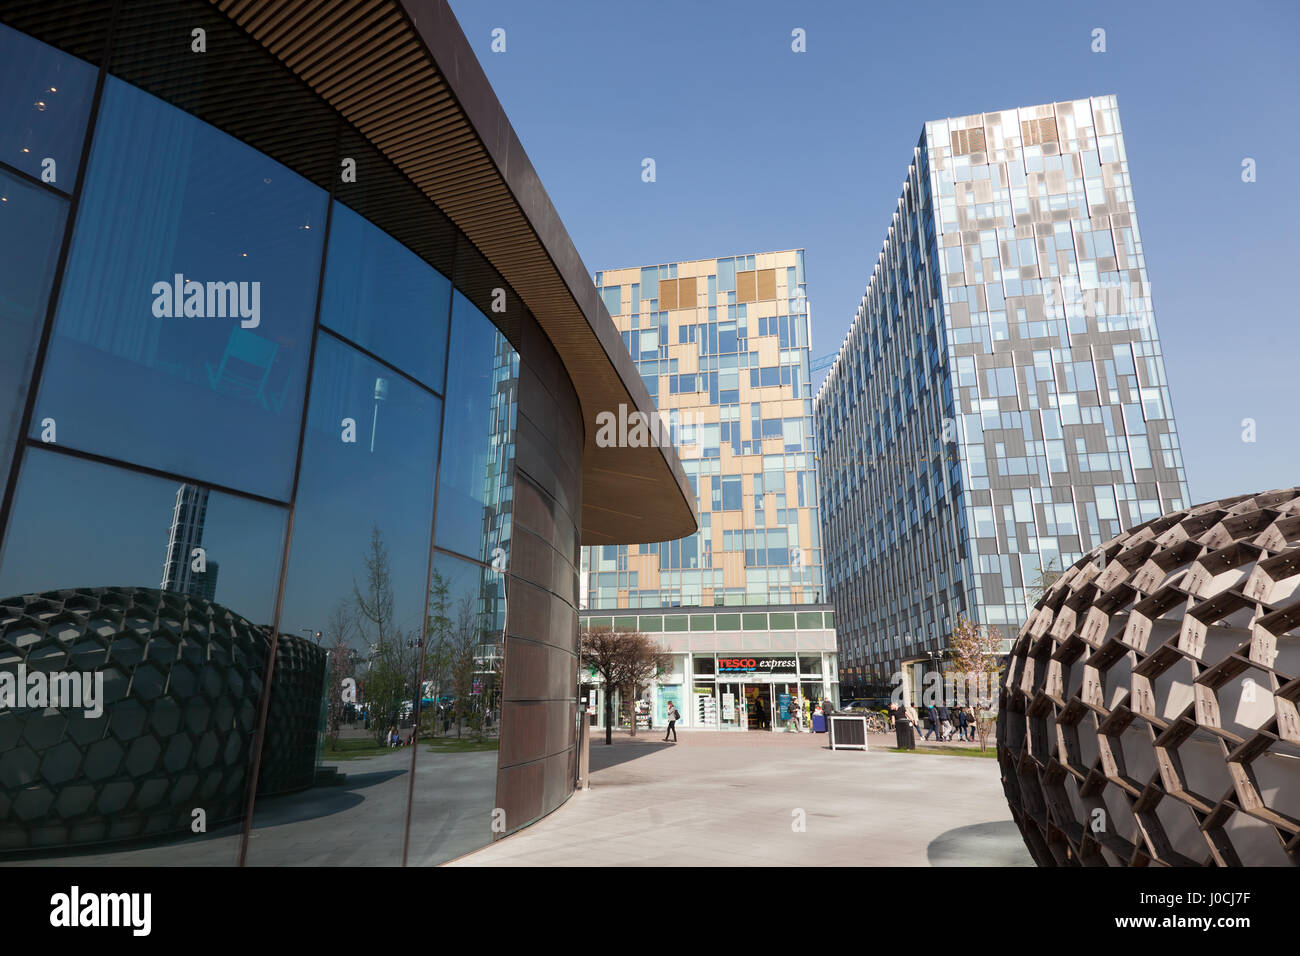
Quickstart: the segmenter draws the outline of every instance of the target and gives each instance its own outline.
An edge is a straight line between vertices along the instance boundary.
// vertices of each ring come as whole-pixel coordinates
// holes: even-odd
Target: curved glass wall
[[[0,521],[0,675],[39,672],[47,690],[82,675],[93,692],[74,707],[13,698],[0,707],[0,858],[42,861],[56,847],[67,861],[133,863],[370,864],[439,863],[492,839],[519,357],[504,335],[441,271],[307,179],[212,126],[110,75],[92,104],[96,68],[0,25],[0,476],[15,475]],[[16,136],[57,159],[57,182],[12,149]],[[58,90],[33,118],[31,76]],[[78,182],[77,161],[89,136],[89,158]]]

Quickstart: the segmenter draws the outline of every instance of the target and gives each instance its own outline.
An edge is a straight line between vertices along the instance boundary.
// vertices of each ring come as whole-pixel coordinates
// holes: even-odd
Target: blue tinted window
[[[509,492],[510,467],[513,450],[512,407],[516,355],[496,327],[459,292],[454,293],[444,446],[450,450],[441,463],[436,537],[438,546],[483,560],[489,560],[492,548],[499,544],[493,534],[496,518]]]
[[[75,181],[97,71],[93,66],[10,28],[0,24],[0,161],[38,178],[68,193]]]
[[[286,509],[191,485],[146,475],[38,448],[27,453],[17,486],[14,510],[0,563],[0,598],[57,589],[117,586],[160,588],[166,579],[167,589],[205,597],[259,625],[271,625],[286,523]],[[192,569],[195,547],[204,549],[204,575],[168,576],[167,566],[182,541]]]
[[[321,322],[441,393],[443,384],[450,290],[450,281],[400,243],[342,204],[335,203],[331,220],[324,289],[321,305]]]
[[[398,633],[419,635],[422,623],[432,521],[440,403],[436,397],[327,335],[318,344],[296,506],[281,629],[292,634],[304,629],[319,630],[337,605],[355,601],[354,587],[364,595],[369,587],[367,561],[372,548],[372,534],[377,530],[388,565],[392,610],[388,622],[365,622],[358,637],[369,643],[395,637]]]
[[[43,322],[65,220],[67,203],[50,193],[0,171],[0,467],[6,477],[27,394],[33,358]]]
[[[122,82],[110,79],[106,86],[37,412],[57,420],[58,442],[275,498],[288,499],[296,450],[318,280],[326,194],[289,170],[218,130]]]
[[[367,730],[371,746],[385,740],[390,729],[409,734],[427,596],[440,399],[330,336],[322,334],[317,347],[280,626],[286,635],[322,631],[324,645],[349,645],[353,651],[346,672],[358,683],[358,726]],[[352,865],[391,864],[402,859],[407,790],[413,755],[406,749],[375,758],[373,786],[361,802],[339,801],[337,793],[324,796],[332,812],[345,809],[365,840],[354,839],[352,828],[322,827],[317,813],[287,815],[275,801],[258,800],[253,825],[276,835],[250,844],[250,861],[256,864],[324,864],[344,858]]]

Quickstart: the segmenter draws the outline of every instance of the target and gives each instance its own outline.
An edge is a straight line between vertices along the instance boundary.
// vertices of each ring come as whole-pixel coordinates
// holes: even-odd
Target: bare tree
[[[1034,607],[1063,573],[1059,563],[1059,558],[1054,557],[1045,564],[1041,566],[1037,577],[1033,582],[1026,585],[1025,590],[1028,607]]]
[[[394,619],[395,602],[389,559],[380,528],[372,523],[370,542],[363,559],[365,569],[364,588],[354,581],[352,605],[357,629],[370,651],[368,667],[363,685],[364,698],[376,742],[384,742],[389,730],[399,720],[403,701],[412,670],[412,653]],[[416,674],[416,694],[419,690],[419,674]]]
[[[345,680],[355,677],[354,649],[350,640],[355,629],[355,620],[346,600],[340,600],[329,614],[326,633],[330,657],[329,687],[327,691],[328,708],[327,715],[327,735],[331,748],[337,749],[342,720],[348,704],[343,700],[343,684]]]
[[[987,749],[988,739],[996,727],[996,689],[999,675],[1002,671],[1001,654],[1002,635],[996,627],[983,627],[963,616],[958,619],[949,640],[951,656],[958,673],[964,677],[976,723],[976,734],[982,750]]]
[[[612,744],[613,694],[616,689],[633,699],[639,689],[667,672],[671,666],[671,656],[647,635],[636,630],[617,630],[600,627],[583,630],[580,634],[581,664],[593,668],[604,684],[604,707],[607,745]],[[635,713],[631,713],[631,730],[635,734]]]
[[[466,593],[458,603],[456,622],[451,634],[448,658],[453,691],[455,698],[453,705],[458,738],[463,724],[468,721],[471,730],[478,731],[477,709],[473,706],[476,653],[481,640],[481,613],[476,606],[476,595]]]
[[[373,635],[372,648],[379,648],[397,636],[394,632],[394,598],[391,582],[391,573],[386,546],[383,541],[381,532],[376,524],[372,524],[370,544],[363,561],[366,569],[364,593],[354,580],[354,591],[353,604],[357,614],[359,628],[367,639]]]

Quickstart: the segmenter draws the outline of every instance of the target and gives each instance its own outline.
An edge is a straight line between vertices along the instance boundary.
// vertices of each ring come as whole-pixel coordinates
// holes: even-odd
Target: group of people
[[[955,739],[973,742],[976,738],[976,719],[973,710],[968,706],[963,705],[950,708],[941,703],[937,705],[931,704],[925,709],[929,725],[923,738],[928,741],[933,733],[937,741],[949,741]],[[890,728],[896,727],[896,722],[900,717],[906,719],[915,727],[919,727],[920,721],[916,708],[909,703],[890,702],[889,709]]]

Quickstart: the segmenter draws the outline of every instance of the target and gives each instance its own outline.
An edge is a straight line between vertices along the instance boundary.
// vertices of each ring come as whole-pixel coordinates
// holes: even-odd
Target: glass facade
[[[0,513],[0,663],[56,668],[77,657],[109,668],[105,719],[43,729],[39,740],[12,733],[30,712],[0,711],[0,850],[86,842],[88,815],[118,813],[135,792],[142,829],[103,831],[109,841],[150,833],[147,810],[184,789],[196,810],[227,800],[206,831],[107,854],[111,862],[235,863],[364,863],[437,863],[490,842],[496,782],[505,597],[504,552],[509,545],[519,356],[497,326],[440,271],[314,183],[209,124],[111,75],[91,103],[97,69],[0,25],[0,475],[17,477]],[[222,686],[184,685],[176,664],[209,638],[194,621],[169,619],[172,595],[215,604],[258,654],[292,636],[331,652],[324,679],[355,690],[309,790],[269,794],[265,759],[287,738],[275,695],[257,716],[262,659],[234,649]],[[154,637],[134,656],[98,643],[114,626],[68,589],[160,595]],[[66,627],[39,640],[23,636],[23,596],[60,593]],[[265,732],[263,771],[246,846],[242,833],[255,732]],[[45,181],[19,145],[58,158],[58,181]],[[188,781],[191,752],[221,764],[223,776]],[[390,748],[390,731],[409,741],[418,706],[423,739],[414,747]],[[297,732],[314,748],[327,721],[314,715]],[[321,674],[303,671],[306,697],[319,702]],[[91,147],[68,215],[82,142]],[[293,661],[280,653],[275,668],[293,679]],[[89,767],[93,782],[58,787]],[[32,77],[54,89],[35,101]],[[37,355],[48,314],[48,348]]]
[[[803,250],[604,271],[595,276],[596,285],[660,413],[664,434],[675,446],[697,497],[700,530],[685,539],[649,544],[584,548],[585,606],[593,609],[823,602],[822,554],[809,365],[809,327]]]
[[[955,118],[925,124],[885,245],[844,345],[817,397],[829,593],[838,613],[843,682],[863,694],[885,685],[904,662],[942,653],[958,614],[998,628],[1010,639],[1023,622],[1042,573],[1063,568],[1122,531],[1190,503],[1161,353],[1116,99],[1110,96]]]

